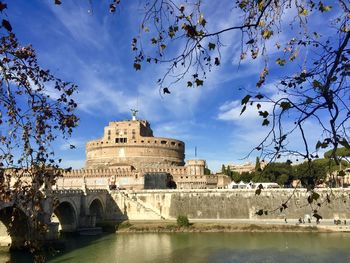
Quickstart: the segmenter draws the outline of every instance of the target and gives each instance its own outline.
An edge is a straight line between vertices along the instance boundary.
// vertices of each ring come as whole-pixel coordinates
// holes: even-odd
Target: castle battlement
[[[111,168],[113,169],[86,169],[72,170],[68,172],[64,172],[63,175],[65,177],[109,177],[113,176],[122,177],[133,176],[137,176],[138,172],[136,172],[133,170],[124,168],[120,169],[115,169]]]

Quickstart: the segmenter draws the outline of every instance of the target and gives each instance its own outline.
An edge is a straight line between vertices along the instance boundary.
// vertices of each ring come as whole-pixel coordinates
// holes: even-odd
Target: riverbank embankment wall
[[[260,218],[269,219],[300,218],[311,217],[316,213],[320,215],[325,219],[343,219],[350,218],[350,189],[317,189],[318,198],[309,203],[308,198],[310,194],[306,189],[266,189],[262,190],[260,195],[256,195],[255,190],[243,189],[237,189],[175,190],[150,190],[128,191],[112,191],[112,197],[123,213],[117,216],[121,218],[127,218],[131,220],[144,220],[175,219],[179,215],[186,215],[191,219],[245,219],[252,220]],[[262,216],[256,215],[259,210],[264,211]]]

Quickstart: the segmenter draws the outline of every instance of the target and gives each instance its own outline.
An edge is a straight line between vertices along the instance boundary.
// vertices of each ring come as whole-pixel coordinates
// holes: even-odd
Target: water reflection
[[[304,233],[187,233],[165,234],[149,234],[117,234],[109,235],[96,239],[89,237],[72,238],[68,240],[68,250],[49,260],[50,263],[66,262],[82,262],[87,263],[94,262],[142,263],[146,262],[159,263],[191,263],[195,262],[222,263],[239,263],[243,262],[256,263],[264,262],[273,263],[281,262],[290,263],[294,262],[323,263],[331,263],[350,262],[350,235],[335,233],[326,234]],[[4,262],[2,258],[0,252],[0,262]],[[14,262],[26,262],[17,260]]]

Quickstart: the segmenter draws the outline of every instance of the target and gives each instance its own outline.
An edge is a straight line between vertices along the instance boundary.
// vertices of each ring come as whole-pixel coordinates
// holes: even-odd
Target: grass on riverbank
[[[173,232],[328,232],[327,230],[321,229],[314,226],[283,225],[279,224],[246,224],[242,223],[234,224],[229,224],[221,223],[223,224],[213,223],[192,223],[187,227],[179,227],[176,223],[170,222],[145,222],[125,221],[120,223],[110,222],[104,222],[102,227],[109,232],[128,233],[133,233],[140,232],[138,233],[148,232],[155,233],[162,232],[166,233]]]

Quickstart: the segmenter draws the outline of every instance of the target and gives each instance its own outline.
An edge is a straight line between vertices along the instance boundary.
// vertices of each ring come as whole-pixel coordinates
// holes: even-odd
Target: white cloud
[[[47,5],[49,8],[70,34],[75,40],[79,42],[79,45],[92,45],[96,48],[100,49],[107,48],[106,45],[113,42],[109,39],[110,34],[107,30],[107,27],[103,19],[98,22],[97,16],[93,15],[88,5],[88,1],[85,3],[80,3],[67,1],[61,6],[56,6],[48,2]],[[107,11],[105,15],[108,15]]]

